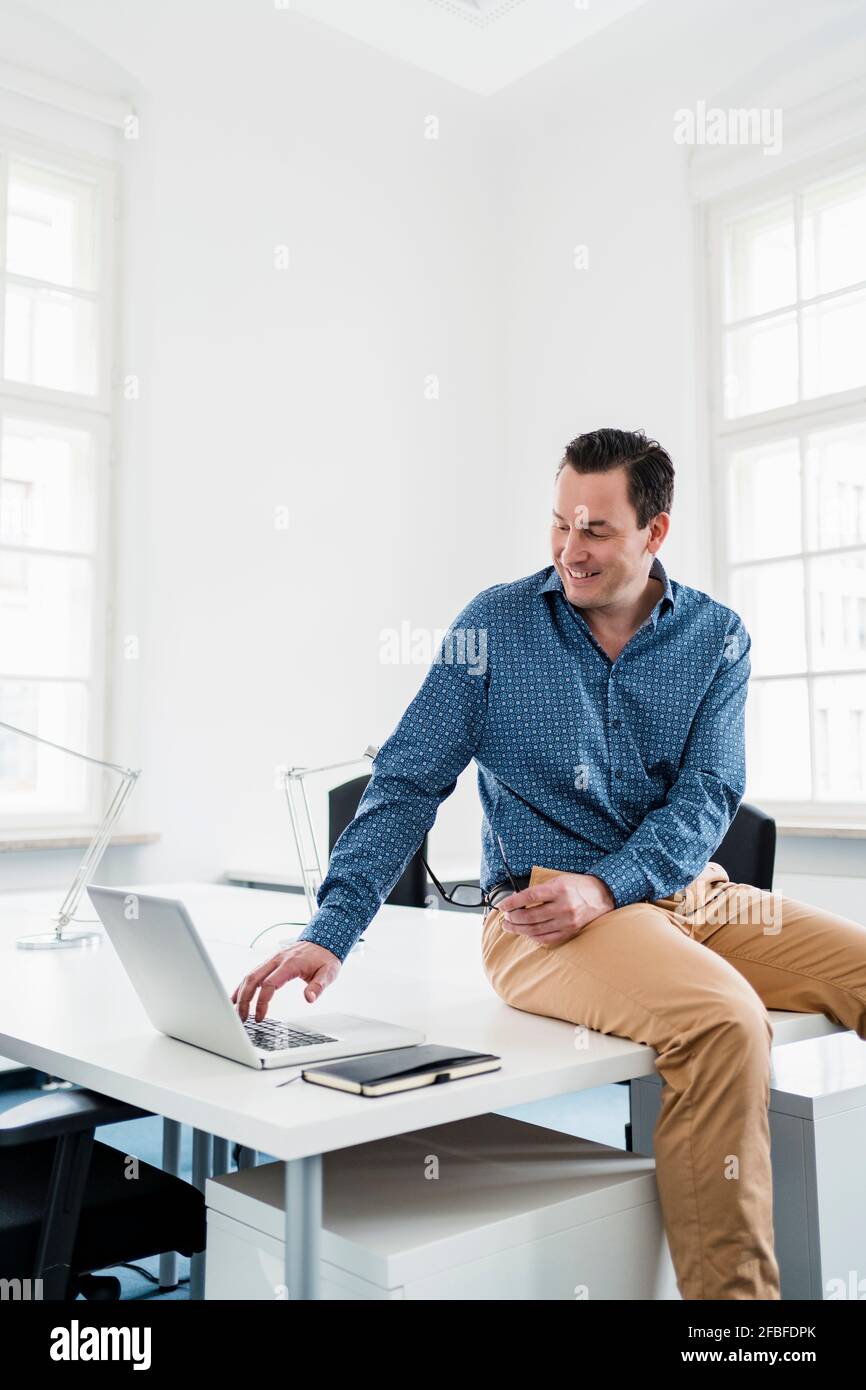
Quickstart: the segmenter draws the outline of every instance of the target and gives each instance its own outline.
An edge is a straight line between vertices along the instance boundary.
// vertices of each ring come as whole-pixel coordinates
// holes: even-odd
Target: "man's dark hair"
[[[567,446],[556,475],[568,464],[581,474],[606,472],[624,466],[628,476],[628,496],[636,512],[638,529],[643,529],[656,514],[670,511],[673,503],[674,469],[669,455],[659,443],[647,437],[643,431],[627,431],[610,428],[603,428],[577,436]]]

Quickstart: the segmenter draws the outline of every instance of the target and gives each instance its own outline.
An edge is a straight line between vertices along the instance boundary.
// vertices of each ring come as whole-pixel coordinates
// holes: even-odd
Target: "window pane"
[[[0,669],[4,675],[49,675],[87,677],[90,669],[92,567],[90,560],[4,552],[0,549]]]
[[[751,682],[746,713],[748,799],[767,798],[785,800],[808,799],[811,794],[808,694],[805,680]]]
[[[55,426],[41,422],[5,417],[0,442],[0,539],[17,545],[26,544],[55,549],[92,550],[94,545],[96,500],[96,467],[94,438],[88,430]]]
[[[810,549],[828,548],[866,542],[866,422],[852,422],[832,429],[811,433],[806,449],[807,506],[807,543]]]
[[[850,389],[866,383],[866,293],[861,291],[803,309],[803,352],[804,396],[809,397]]]
[[[84,762],[0,729],[0,815],[7,817],[80,813],[86,808],[90,775]],[[0,683],[0,719],[19,728],[82,752],[87,752],[88,695],[85,686],[63,682],[4,682]]]
[[[7,226],[7,268],[12,273],[82,289],[96,289],[96,188],[86,181],[73,179],[14,159],[9,166]]]
[[[803,561],[787,561],[734,571],[732,607],[740,613],[752,639],[751,666],[754,675],[781,674],[806,670],[804,586]]]
[[[797,334],[794,314],[786,315],[727,332],[724,345],[725,395],[725,416],[731,418],[796,402],[798,390]]]
[[[811,189],[802,196],[802,296],[808,298],[866,280],[866,171],[858,171]]]
[[[94,395],[98,388],[97,351],[97,317],[95,303],[61,292],[8,284],[6,294],[6,309],[4,370],[7,379],[50,388]]]
[[[814,697],[816,723],[816,797],[827,800],[866,801],[866,676],[826,677],[815,680]]]
[[[811,606],[812,656],[814,669],[822,670],[866,667],[866,553],[859,555],[830,556],[808,562]]]
[[[780,203],[760,210],[727,225],[724,232],[724,296],[726,321],[741,319],[793,304],[796,297],[796,262],[794,244],[793,204],[789,198]]]
[[[800,468],[798,439],[787,439],[738,451],[731,456],[729,464],[729,556],[734,560],[758,559],[797,552],[802,548]]]

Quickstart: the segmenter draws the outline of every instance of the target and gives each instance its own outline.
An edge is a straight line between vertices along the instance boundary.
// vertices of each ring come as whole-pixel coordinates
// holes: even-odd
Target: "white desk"
[[[96,949],[41,953],[15,950],[16,935],[40,929],[42,915],[56,908],[56,893],[0,895],[0,1055],[121,1099],[175,1121],[286,1160],[286,1284],[298,1298],[317,1297],[321,1216],[321,1154],[332,1150],[565,1093],[655,1073],[655,1050],[629,1040],[593,1032],[587,1046],[576,1050],[573,1025],[513,1010],[496,997],[482,972],[479,916],[385,906],[321,1000],[312,1007],[303,1000],[301,984],[294,982],[275,995],[271,1016],[310,1019],[330,1011],[364,1014],[423,1028],[429,1041],[501,1054],[504,1063],[498,1072],[412,1093],[374,1099],[352,1096],[297,1081],[280,1086],[280,1071],[258,1072],[154,1032],[108,940]],[[285,893],[217,885],[183,884],[138,885],[136,890],[184,898],[230,992],[249,968],[275,951],[279,938],[300,928],[274,930],[251,951],[244,945],[264,926],[296,916]],[[771,1012],[775,1045],[842,1031],[822,1015]]]

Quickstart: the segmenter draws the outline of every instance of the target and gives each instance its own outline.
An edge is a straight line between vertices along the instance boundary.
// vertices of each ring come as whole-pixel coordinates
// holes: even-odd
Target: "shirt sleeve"
[[[457,779],[478,749],[485,724],[489,683],[487,628],[480,623],[481,611],[477,598],[452,623],[420,688],[395,729],[374,757],[372,774],[355,816],[334,845],[325,877],[317,895],[318,909],[298,939],[320,944],[344,960],[402,874],[434,822],[440,804],[453,792]]]
[[[605,881],[618,907],[637,901],[654,901],[683,889],[700,871],[717,850],[735,814],[745,790],[745,748],[744,715],[750,672],[750,636],[738,615],[732,614],[726,631],[721,661],[696,713],[685,746],[680,771],[662,806],[650,812],[621,848],[596,861],[586,872]]]

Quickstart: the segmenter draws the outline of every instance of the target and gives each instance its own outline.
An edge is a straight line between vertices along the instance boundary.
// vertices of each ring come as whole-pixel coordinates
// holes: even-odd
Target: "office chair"
[[[768,891],[772,890],[776,843],[776,824],[774,819],[754,805],[743,802],[739,807],[731,824],[719,847],[710,859],[725,868],[732,883],[743,883]]]
[[[776,824],[774,819],[754,805],[742,801],[718,849],[708,858],[725,868],[732,883],[744,883],[768,891],[772,890],[776,843]],[[625,1148],[630,1151],[632,1146],[631,1120],[625,1124]],[[631,1085],[626,1082],[617,1084]]]
[[[329,856],[339,837],[355,815],[362,796],[370,779],[369,775],[361,775],[329,791]],[[427,854],[427,836],[386,899],[387,903],[401,906],[424,907],[427,893],[426,871],[420,857]]]
[[[22,1103],[0,1113],[0,1279],[28,1281],[42,1280],[41,1297],[46,1300],[73,1300],[79,1292],[92,1299],[119,1299],[121,1282],[114,1277],[92,1278],[92,1272],[175,1250],[189,1256],[203,1251],[207,1237],[204,1195],[184,1181],[137,1159],[136,1176],[128,1176],[130,1160],[123,1152],[93,1139],[96,1126],[145,1117],[148,1112],[84,1089],[59,1092]]]

